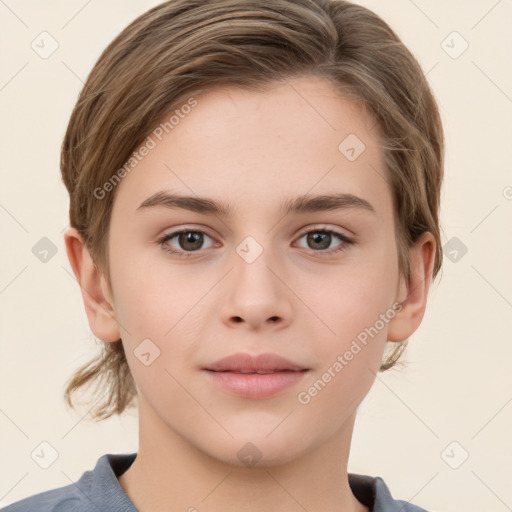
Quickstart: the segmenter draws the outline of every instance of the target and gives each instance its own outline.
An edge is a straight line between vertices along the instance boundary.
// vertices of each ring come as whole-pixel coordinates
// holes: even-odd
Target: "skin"
[[[351,493],[346,472],[356,409],[371,388],[383,356],[386,341],[406,340],[419,326],[424,314],[434,261],[435,238],[426,232],[410,251],[412,278],[408,284],[399,278],[391,195],[372,117],[320,78],[307,76],[280,83],[267,92],[251,92],[232,87],[219,87],[197,96],[198,105],[117,186],[111,221],[109,244],[112,290],[108,289],[105,277],[94,265],[75,228],[68,228],[65,235],[68,257],[81,288],[90,327],[97,337],[109,343],[121,337],[139,395],[139,452],[133,464],[118,480],[137,508],[144,512],[189,510],[254,512],[272,510],[303,511],[368,511]],[[210,382],[199,368],[233,352],[273,352],[312,369],[303,381],[268,399],[252,399],[233,396]],[[317,195],[335,192],[350,193],[370,201],[376,213],[354,208],[282,216],[279,212],[280,201],[307,193]],[[307,405],[299,402],[296,395],[311,386],[349,347],[359,333],[374,323],[397,302],[403,307]],[[226,217],[162,207],[135,211],[146,198],[161,190],[214,199],[232,205],[236,214]],[[194,251],[176,237],[162,245],[157,239],[182,227],[205,233],[201,249]],[[357,241],[334,253],[344,242],[332,235],[326,249],[320,249],[303,234],[326,227]],[[355,161],[349,161],[338,149],[338,144],[353,132],[367,147]],[[145,337],[159,347],[161,355],[146,367],[133,353]],[[235,250],[247,236],[252,236],[264,250],[254,262],[248,263]],[[252,467],[245,466],[236,453],[249,441],[261,452],[261,459]],[[188,259],[165,252],[164,245],[193,254]]]

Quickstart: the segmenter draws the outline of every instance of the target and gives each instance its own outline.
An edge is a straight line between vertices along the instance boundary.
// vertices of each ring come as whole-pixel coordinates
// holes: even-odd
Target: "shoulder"
[[[128,512],[136,512],[135,508],[119,484],[117,476],[126,470],[132,463],[136,454],[105,454],[99,458],[94,469],[84,472],[78,481],[65,486],[38,493],[11,504],[1,509],[0,512],[96,512],[106,510],[122,510]]]
[[[407,501],[396,499],[393,498],[387,485],[381,477],[376,477],[375,480],[376,495],[382,507],[382,512],[402,511],[403,512],[429,512],[424,509]],[[376,509],[376,512],[380,509]]]
[[[381,477],[371,477],[371,476],[349,473],[349,483],[353,493],[359,501],[368,507],[371,512],[428,512],[428,511],[407,501],[394,499],[387,485]]]
[[[71,512],[89,510],[84,508],[82,497],[77,487],[73,483],[65,486],[36,494],[20,500],[0,510],[0,512],[62,512],[66,511]]]

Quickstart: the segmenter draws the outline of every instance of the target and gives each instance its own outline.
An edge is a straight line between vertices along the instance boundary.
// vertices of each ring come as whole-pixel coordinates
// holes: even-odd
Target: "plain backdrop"
[[[367,0],[357,2],[376,11],[391,25],[420,62],[438,101],[446,132],[446,162],[441,215],[445,253],[442,273],[433,284],[424,321],[411,339],[405,356],[409,366],[380,375],[358,411],[348,471],[383,477],[395,496],[434,511],[497,512],[512,510],[512,338],[512,156],[512,73],[510,63],[512,0]],[[74,482],[104,454],[137,452],[138,430],[136,411],[98,423],[91,421],[87,411],[67,411],[63,401],[64,384],[73,371],[98,349],[88,325],[80,292],[67,259],[62,234],[68,223],[68,196],[59,174],[60,146],[69,117],[83,83],[102,50],[133,18],[160,2],[144,0],[65,0],[58,1],[0,0],[1,64],[0,68],[1,144],[0,220],[2,239],[0,282],[1,340],[0,365],[0,504],[5,505],[32,494]],[[30,456],[44,441],[50,444],[59,456],[51,466],[43,470]],[[32,47],[39,36],[57,41],[58,48],[45,59]],[[55,246],[45,262],[40,260],[37,243]]]

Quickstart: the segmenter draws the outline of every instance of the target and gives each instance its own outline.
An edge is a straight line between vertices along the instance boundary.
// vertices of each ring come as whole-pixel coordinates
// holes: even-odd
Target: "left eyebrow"
[[[376,214],[374,207],[366,200],[356,195],[344,193],[313,196],[305,194],[294,199],[285,200],[281,206],[281,212],[284,216],[289,213],[306,213],[324,211],[356,209],[364,210]]]
[[[308,194],[285,200],[281,205],[280,211],[283,216],[292,213],[302,214],[313,212],[354,209],[358,209],[377,214],[374,208],[366,199],[347,193],[339,193],[313,196]],[[137,212],[157,207],[172,209],[178,208],[204,214],[211,214],[225,218],[233,215],[233,208],[230,204],[220,203],[212,199],[204,197],[185,196],[165,191],[159,191],[143,201],[137,209]]]

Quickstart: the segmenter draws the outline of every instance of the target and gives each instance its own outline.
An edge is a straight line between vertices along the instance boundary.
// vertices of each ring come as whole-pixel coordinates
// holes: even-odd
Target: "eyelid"
[[[307,227],[302,230],[298,236],[298,238],[313,231],[327,231],[332,232],[340,236],[351,240],[355,242],[357,238],[352,233],[348,233],[341,231],[339,227],[336,227],[324,224],[316,224]]]
[[[217,240],[216,236],[212,234],[209,230],[210,229],[203,226],[194,226],[185,224],[181,226],[172,228],[160,235],[159,239],[169,236],[173,236],[181,233],[182,232],[196,232],[203,233],[207,235],[214,240]]]

